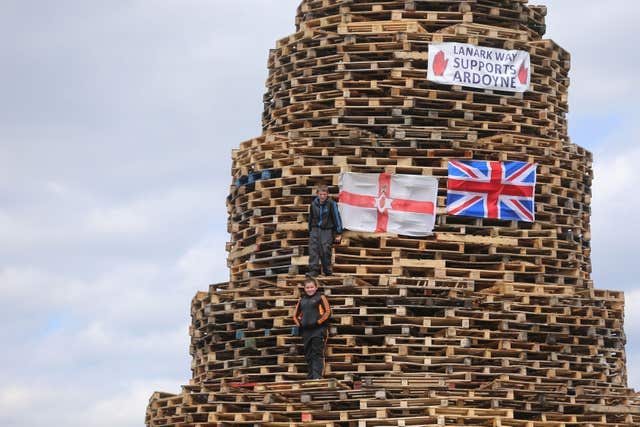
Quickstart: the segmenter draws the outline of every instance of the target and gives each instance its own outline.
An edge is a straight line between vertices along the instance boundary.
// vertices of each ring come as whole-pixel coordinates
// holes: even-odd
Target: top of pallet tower
[[[461,23],[475,23],[529,32],[531,39],[540,39],[546,31],[545,17],[547,11],[545,6],[528,5],[528,0],[330,0],[303,0],[297,9],[296,26],[298,30],[304,27],[321,29],[327,31],[332,31],[341,23],[409,19],[417,21],[429,32],[434,32],[449,26]]]

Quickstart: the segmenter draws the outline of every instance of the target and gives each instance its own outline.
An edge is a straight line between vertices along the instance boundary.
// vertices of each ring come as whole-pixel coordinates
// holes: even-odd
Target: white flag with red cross
[[[418,175],[355,173],[343,173],[340,177],[340,183],[339,208],[344,228],[355,231],[389,233],[411,236],[425,236],[431,234],[435,223],[435,210],[437,203],[438,182],[436,178]]]

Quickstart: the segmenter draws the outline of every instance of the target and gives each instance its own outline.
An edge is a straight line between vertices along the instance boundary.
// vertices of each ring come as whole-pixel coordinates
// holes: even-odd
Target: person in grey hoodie
[[[309,206],[308,224],[309,230],[309,275],[315,277],[319,275],[320,271],[320,262],[322,265],[323,274],[327,276],[332,276],[331,255],[333,242],[340,243],[343,228],[337,204],[329,195],[327,185],[319,185],[316,190],[316,196]]]

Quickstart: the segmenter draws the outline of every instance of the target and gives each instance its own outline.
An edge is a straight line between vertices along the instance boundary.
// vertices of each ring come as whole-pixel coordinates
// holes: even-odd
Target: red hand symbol
[[[444,73],[447,67],[448,63],[448,59],[445,59],[445,56],[443,51],[439,51],[435,56],[434,58],[433,69],[435,75],[438,76],[442,76]]]
[[[518,74],[518,78],[521,84],[526,84],[528,80],[528,74],[529,70],[524,66],[524,62],[523,62],[519,70]]]

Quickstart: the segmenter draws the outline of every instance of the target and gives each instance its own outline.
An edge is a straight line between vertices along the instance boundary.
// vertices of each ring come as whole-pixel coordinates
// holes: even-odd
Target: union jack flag
[[[451,215],[457,215],[514,220],[533,222],[535,218],[535,204],[534,206],[537,164],[520,162],[466,161],[458,160],[448,161],[448,180],[447,213]]]

